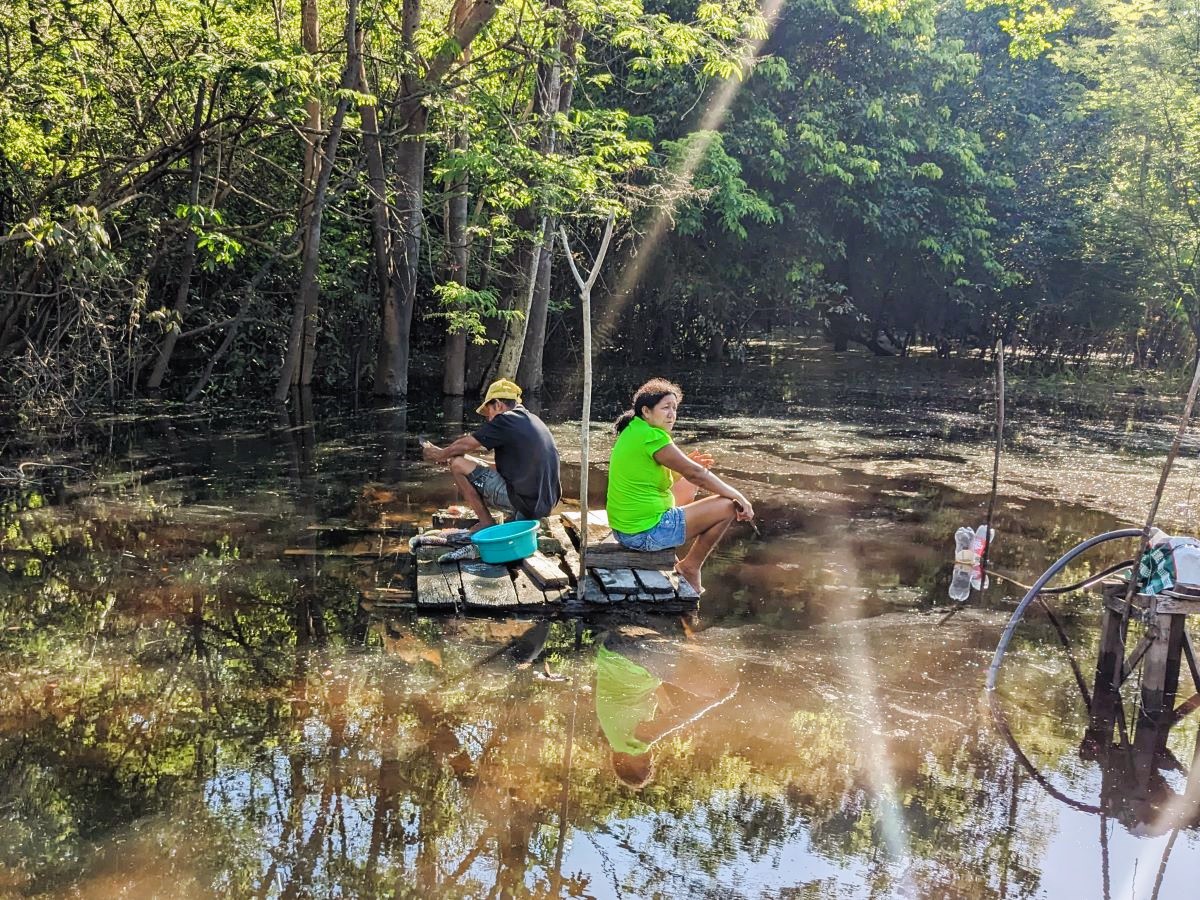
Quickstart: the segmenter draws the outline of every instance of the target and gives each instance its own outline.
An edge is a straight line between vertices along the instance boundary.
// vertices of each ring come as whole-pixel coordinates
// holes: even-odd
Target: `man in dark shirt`
[[[520,404],[521,389],[511,380],[499,379],[491,384],[478,411],[488,422],[472,434],[464,435],[443,449],[427,442],[423,447],[423,456],[426,461],[448,464],[465,502],[475,511],[479,521],[472,531],[494,524],[492,509],[514,513],[516,519],[533,520],[547,516],[561,496],[558,452],[550,432],[539,418]],[[495,469],[467,454],[481,448],[495,451]]]

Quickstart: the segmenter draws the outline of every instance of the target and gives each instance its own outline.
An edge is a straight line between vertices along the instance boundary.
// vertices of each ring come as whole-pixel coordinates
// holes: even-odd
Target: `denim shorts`
[[[484,501],[490,508],[505,512],[514,512],[515,508],[510,498],[507,484],[495,469],[484,465],[477,465],[467,477],[468,481],[474,486]]]
[[[651,528],[634,534],[625,534],[614,529],[613,533],[619,543],[631,550],[646,552],[652,552],[680,546],[686,541],[686,520],[682,507],[675,506],[665,511],[657,524]]]

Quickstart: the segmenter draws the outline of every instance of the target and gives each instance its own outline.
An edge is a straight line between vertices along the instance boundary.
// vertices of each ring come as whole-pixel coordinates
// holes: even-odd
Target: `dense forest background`
[[[857,343],[885,355],[931,346],[941,355],[975,351],[1000,337],[1029,357],[1077,364],[1097,357],[1150,368],[1190,357],[1200,333],[1200,2],[1196,0],[1084,0],[1068,10],[1032,0],[1000,5],[979,0],[675,0],[186,0],[9,0],[0,27],[0,388],[26,410],[53,414],[136,396],[285,399],[294,385],[402,397],[415,382],[460,395],[500,372],[536,391],[548,368],[578,359],[579,309],[565,247],[583,269],[610,214],[617,234],[594,299],[600,348],[627,356],[726,359],[775,329],[821,328],[835,351]]]

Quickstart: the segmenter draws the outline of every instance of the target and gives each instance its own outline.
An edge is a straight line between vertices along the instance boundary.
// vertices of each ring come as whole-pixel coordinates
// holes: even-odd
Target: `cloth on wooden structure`
[[[420,547],[435,547],[440,546],[455,547],[470,543],[470,532],[466,529],[454,528],[429,531],[413,536],[409,541],[410,549],[414,550]]]
[[[469,543],[465,545],[449,551],[439,556],[437,562],[440,564],[463,561],[475,560],[481,558],[477,547],[474,543]]]
[[[1168,535],[1155,527],[1151,532],[1150,545],[1140,562],[1138,572],[1142,593],[1153,595],[1171,589],[1177,584],[1200,585],[1200,541],[1192,537],[1181,537]]]

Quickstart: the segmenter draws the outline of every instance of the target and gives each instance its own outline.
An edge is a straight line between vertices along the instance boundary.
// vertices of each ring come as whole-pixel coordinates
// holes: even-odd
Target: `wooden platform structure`
[[[587,533],[588,576],[578,583],[582,537],[579,513],[568,513],[543,520],[538,539],[538,552],[520,562],[494,566],[477,560],[441,562],[437,559],[453,548],[441,546],[418,547],[409,555],[406,543],[403,555],[412,561],[412,575],[402,586],[374,587],[361,592],[364,608],[413,608],[435,614],[570,611],[591,607],[635,606],[651,611],[674,612],[695,608],[700,598],[694,589],[673,570],[674,551],[668,550],[652,553],[631,552],[614,540],[604,512],[590,513]],[[466,527],[475,522],[440,510],[433,518],[434,528]],[[399,549],[392,542],[388,549]]]
[[[1134,594],[1128,620],[1125,616],[1126,582],[1113,580],[1102,585],[1103,607],[1100,644],[1091,701],[1089,732],[1092,739],[1106,741],[1116,723],[1120,686],[1141,666],[1141,700],[1138,713],[1137,731],[1152,736],[1153,744],[1165,746],[1166,734],[1172,725],[1200,707],[1200,667],[1193,642],[1186,629],[1187,616],[1200,616],[1200,586],[1180,585],[1156,595]],[[1183,662],[1188,666],[1195,693],[1177,707],[1175,703]],[[1140,639],[1126,657],[1128,630],[1130,621],[1141,622],[1145,627]],[[1119,664],[1121,676],[1113,682]]]

